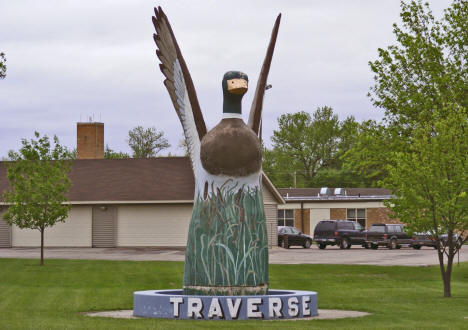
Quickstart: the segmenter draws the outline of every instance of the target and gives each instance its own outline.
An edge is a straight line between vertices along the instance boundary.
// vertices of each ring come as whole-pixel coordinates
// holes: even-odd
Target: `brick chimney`
[[[104,124],[99,122],[88,122],[82,123],[78,122],[77,125],[77,159],[104,159]]]

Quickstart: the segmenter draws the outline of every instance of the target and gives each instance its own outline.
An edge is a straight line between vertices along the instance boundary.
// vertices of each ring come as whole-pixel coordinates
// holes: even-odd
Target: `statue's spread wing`
[[[248,124],[253,131],[258,134],[260,125],[263,102],[264,95],[267,82],[268,75],[276,41],[280,23],[281,14],[279,14],[275,22],[266,55],[260,74],[257,84],[255,93],[250,112]]]
[[[206,127],[191,77],[178,45],[167,17],[160,7],[155,8],[155,16],[152,18],[155,29],[157,33],[153,35],[157,48],[156,53],[161,62],[160,69],[166,78],[164,82],[183,127],[185,136],[192,162],[199,158],[200,142],[203,137],[207,132]]]

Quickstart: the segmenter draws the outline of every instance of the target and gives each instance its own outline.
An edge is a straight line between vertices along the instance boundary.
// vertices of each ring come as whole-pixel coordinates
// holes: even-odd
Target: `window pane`
[[[284,210],[278,210],[278,219],[283,219],[284,217]]]
[[[347,218],[350,219],[354,219],[356,216],[356,209],[347,209]]]
[[[294,220],[291,219],[287,219],[285,220],[286,226],[293,226],[294,224]]]
[[[355,230],[361,230],[362,229],[362,225],[361,227],[360,223],[356,222],[357,223],[354,223]]]
[[[369,230],[369,231],[380,232],[385,233],[385,226],[374,226],[373,224]]]
[[[291,209],[287,210],[285,210],[285,218],[293,219],[294,215],[293,214],[293,210]]]
[[[388,233],[394,233],[395,231],[395,230],[394,226],[389,226],[387,227],[388,229]]]
[[[397,226],[399,225],[395,226],[394,227],[395,232],[402,232],[402,230],[401,226]]]
[[[365,218],[365,209],[357,209],[357,218]]]
[[[357,220],[358,222],[362,227],[363,229],[364,227],[365,229],[366,223],[365,219],[359,219]]]
[[[292,233],[295,234],[299,234],[299,230],[298,230],[294,227],[292,228],[291,229]]]
[[[345,222],[341,223],[342,222],[338,223],[338,229],[350,229],[350,230],[354,229],[353,224],[349,222]]]
[[[284,226],[284,219],[278,219],[278,226]]]
[[[334,223],[330,222],[323,222],[321,226],[321,230],[325,231],[329,230],[333,230],[335,229],[334,225],[335,227]]]

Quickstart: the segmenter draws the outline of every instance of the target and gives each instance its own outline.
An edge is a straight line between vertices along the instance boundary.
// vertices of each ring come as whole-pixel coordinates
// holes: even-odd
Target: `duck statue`
[[[157,47],[156,53],[161,63],[160,68],[165,77],[164,83],[183,127],[195,179],[194,203],[187,241],[183,282],[184,295],[263,295],[268,293],[268,239],[262,193],[262,157],[259,133],[263,100],[269,71],[279,27],[281,14],[276,19],[265,59],[260,73],[247,125],[243,120],[241,101],[248,88],[248,75],[238,71],[228,71],[222,79],[223,103],[223,118],[212,130],[207,130],[191,77],[167,17],[162,9],[157,7],[153,19],[156,32],[153,37]]]

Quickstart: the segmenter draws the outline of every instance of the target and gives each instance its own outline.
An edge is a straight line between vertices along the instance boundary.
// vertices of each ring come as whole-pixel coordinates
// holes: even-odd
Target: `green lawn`
[[[438,267],[398,267],[319,265],[270,265],[270,280],[272,288],[313,290],[318,292],[319,308],[354,310],[370,312],[371,316],[355,319],[299,321],[245,321],[239,322],[211,321],[169,321],[149,319],[120,319],[94,318],[83,316],[79,312],[109,310],[132,309],[132,291],[154,289],[181,288],[183,262],[84,261],[80,260],[46,260],[45,267],[40,267],[37,260],[11,259],[0,259],[0,329],[68,329],[72,328],[87,329],[101,328],[106,329],[124,328],[128,329],[209,328],[233,328],[238,327],[254,329],[261,328],[354,328],[358,329],[391,328],[407,329],[412,328],[468,328],[468,288],[468,262],[454,267],[452,298],[442,298],[442,285]]]

